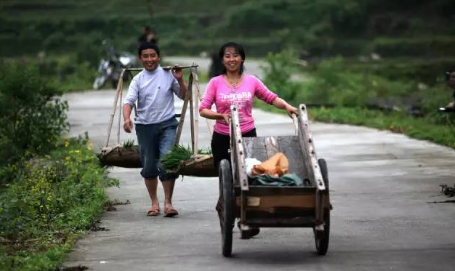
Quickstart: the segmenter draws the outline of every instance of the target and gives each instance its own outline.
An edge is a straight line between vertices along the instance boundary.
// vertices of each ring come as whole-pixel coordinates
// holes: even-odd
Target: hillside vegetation
[[[455,13],[455,2],[451,0],[404,0],[400,1],[388,0],[381,1],[371,0],[265,0],[261,1],[245,0],[217,0],[215,6],[213,1],[205,0],[182,1],[178,0],[159,1],[155,0],[130,1],[122,0],[101,1],[85,0],[74,1],[44,0],[3,0],[0,4],[0,51],[2,55],[13,56],[36,53],[41,50],[64,53],[69,47],[79,53],[96,48],[102,39],[113,39],[121,49],[134,49],[142,25],[152,25],[158,32],[162,45],[166,46],[168,54],[194,54],[212,50],[228,39],[238,40],[246,45],[250,54],[262,56],[269,51],[278,51],[290,47],[318,55],[336,54],[355,55],[374,51],[389,56],[445,56],[455,44],[453,17]]]
[[[373,64],[374,71],[391,79],[398,78],[421,80],[427,84],[434,84],[442,71],[451,68],[453,61],[452,50],[455,46],[455,0],[383,0],[265,0],[261,1],[245,0],[217,0],[215,5],[213,1],[205,0],[182,1],[178,0],[159,1],[155,0],[130,1],[124,0],[97,1],[91,0],[67,1],[57,0],[1,0],[0,5],[0,57],[19,59],[39,64],[42,75],[59,84],[66,90],[89,88],[94,77],[97,63],[104,54],[101,42],[107,39],[120,51],[135,52],[137,39],[143,25],[149,25],[158,32],[159,42],[166,55],[198,55],[202,52],[213,53],[223,43],[229,40],[240,42],[245,46],[248,56],[264,57],[268,53],[291,49],[296,52],[296,56],[317,64],[323,58],[340,55],[345,56],[357,69],[364,70],[366,64],[358,59],[367,58],[373,53],[385,61]]]

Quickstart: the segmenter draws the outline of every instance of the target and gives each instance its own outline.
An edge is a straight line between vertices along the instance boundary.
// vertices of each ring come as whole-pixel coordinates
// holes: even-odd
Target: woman
[[[289,104],[272,92],[257,78],[251,75],[244,74],[244,69],[245,53],[242,46],[234,42],[230,42],[223,45],[219,51],[219,56],[222,60],[223,66],[221,75],[212,78],[208,84],[202,101],[199,107],[200,116],[210,119],[216,119],[211,144],[215,167],[217,170],[222,159],[226,159],[230,162],[230,156],[228,152],[230,145],[229,119],[231,115],[230,108],[231,104],[236,104],[238,107],[240,126],[242,137],[256,137],[256,131],[252,114],[252,109],[254,97],[257,97],[267,103],[271,104],[280,109],[285,109],[290,116],[297,113],[297,109]],[[251,228],[247,231],[244,231],[246,239],[252,237],[259,233],[259,228]],[[220,216],[221,208],[221,203],[219,199],[216,208]],[[212,104],[216,105],[217,111],[211,111]]]
[[[215,77],[210,80],[199,108],[200,115],[203,117],[216,120],[211,145],[215,166],[217,169],[221,160],[226,159],[230,161],[230,156],[228,152],[230,146],[229,119],[231,115],[230,108],[231,104],[237,104],[239,111],[240,128],[243,137],[256,137],[256,131],[252,114],[252,110],[254,97],[257,97],[267,103],[273,105],[278,108],[287,110],[288,115],[297,114],[297,109],[289,104],[267,88],[259,79],[252,75],[244,74],[244,69],[245,53],[243,47],[239,44],[233,42],[229,42],[220,47],[219,54],[220,59],[222,59],[223,67],[221,75]],[[216,112],[210,109],[214,103],[217,109]]]

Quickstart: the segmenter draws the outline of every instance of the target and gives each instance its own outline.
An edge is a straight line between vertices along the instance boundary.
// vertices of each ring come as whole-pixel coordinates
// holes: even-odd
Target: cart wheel
[[[325,255],[327,252],[329,244],[330,226],[330,208],[325,208],[323,217],[324,225],[324,231],[317,231],[313,228],[314,232],[316,249],[319,255]],[[329,184],[327,164],[324,159],[319,159],[318,162],[325,185],[328,193],[329,189]]]
[[[318,159],[318,163],[321,170],[321,172],[325,186],[326,186],[327,191],[329,191],[329,186],[328,169],[327,164],[325,160],[326,159]]]
[[[235,220],[234,213],[234,197],[233,182],[230,164],[227,160],[222,160],[219,165],[220,191],[220,196],[222,205],[223,203],[222,213],[222,217],[220,217],[220,221],[222,234],[222,254],[226,257],[230,257],[232,253],[232,241],[233,229]]]

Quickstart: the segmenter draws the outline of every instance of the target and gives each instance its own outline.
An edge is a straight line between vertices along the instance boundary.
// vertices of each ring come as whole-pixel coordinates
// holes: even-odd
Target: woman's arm
[[[298,115],[298,109],[289,104],[284,100],[278,97],[277,97],[271,102],[273,103],[271,104],[280,109],[285,109],[290,117],[292,117],[292,114]]]
[[[292,114],[298,115],[298,109],[290,105],[284,100],[280,98],[274,93],[269,90],[262,81],[254,77],[255,81],[255,88],[256,90],[255,95],[260,99],[269,104],[271,104],[280,109],[285,109],[290,117],[292,117]]]
[[[212,78],[209,82],[206,88],[206,90],[199,106],[199,112],[201,116],[210,119],[219,120],[223,120],[227,123],[229,123],[230,113],[224,114],[212,111],[211,108],[215,101],[216,89],[216,83],[215,79]]]
[[[227,124],[228,122],[229,124],[230,114],[223,114],[215,112],[209,109],[203,109],[200,111],[200,115],[208,119],[220,120],[224,120]]]

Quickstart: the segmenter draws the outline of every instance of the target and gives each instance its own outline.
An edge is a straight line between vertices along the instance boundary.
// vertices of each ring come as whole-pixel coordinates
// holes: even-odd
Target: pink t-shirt
[[[252,116],[253,101],[255,96],[269,104],[278,96],[269,90],[259,79],[254,76],[243,74],[242,81],[235,89],[228,84],[222,75],[212,78],[207,85],[204,96],[199,107],[199,112],[204,109],[210,109],[214,103],[216,107],[216,112],[223,114],[230,113],[230,106],[233,104],[237,104],[239,111],[239,115],[241,132],[244,133],[251,131],[254,127],[254,120]],[[217,120],[214,129],[217,133],[229,135],[229,125],[222,120]]]

